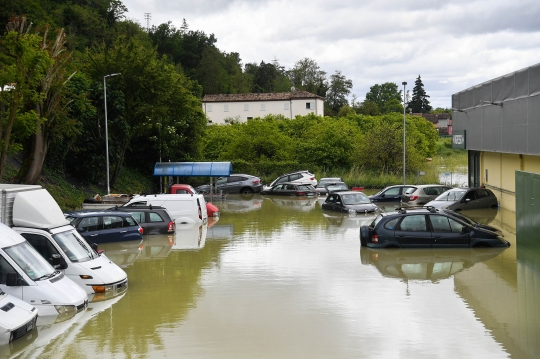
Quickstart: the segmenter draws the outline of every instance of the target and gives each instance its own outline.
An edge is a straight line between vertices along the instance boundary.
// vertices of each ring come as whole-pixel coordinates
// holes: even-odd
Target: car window
[[[387,222],[384,224],[384,228],[392,230],[395,229],[396,225],[400,218],[398,217],[393,219],[392,219]]]
[[[299,179],[303,177],[302,176],[301,174],[293,174],[289,176],[290,180],[290,181],[294,181]]]
[[[382,214],[379,214],[373,221],[370,225],[371,228],[375,228],[375,227],[381,220],[383,218]]]
[[[400,188],[398,187],[393,187],[384,192],[385,196],[395,196],[400,194]]]
[[[145,212],[131,212],[132,215],[135,220],[140,223],[144,223],[145,221]]]
[[[284,177],[279,178],[276,183],[278,183],[287,182],[288,180],[288,176],[284,176]]]
[[[400,225],[400,230],[405,231],[427,231],[427,229],[425,215],[421,214],[423,215],[413,215],[405,216],[401,222]]]
[[[423,190],[424,194],[429,195],[438,195],[442,192],[440,192],[440,187],[424,187]]]
[[[415,191],[416,191],[417,188],[412,186],[410,187],[403,187],[403,189],[402,193],[408,192],[412,192],[411,193]]]
[[[433,231],[438,232],[452,232],[451,226],[450,225],[449,220],[447,217],[439,215],[430,215],[430,219],[433,229]]]
[[[299,190],[310,191],[314,190],[313,186],[309,185],[299,185],[298,188]]]
[[[122,228],[123,226],[123,221],[122,217],[118,216],[104,216],[102,217],[103,223],[103,229],[108,230],[106,229]]]
[[[130,204],[127,205],[127,207],[134,206],[147,206],[147,202],[145,201],[137,201],[139,202],[134,202]]]
[[[227,183],[227,177],[221,177],[217,179],[215,183],[217,184],[215,185],[221,185]]]
[[[479,198],[483,198],[490,197],[490,193],[486,190],[484,189],[480,189],[476,191],[476,197]]]
[[[43,257],[47,259],[52,258],[52,254],[59,254],[55,246],[45,237],[41,235],[34,234],[28,233],[22,233],[22,235]]]
[[[466,192],[465,190],[457,190],[453,191],[449,191],[445,192],[439,196],[434,200],[438,201],[456,201],[461,199]]]
[[[325,202],[331,203],[335,203],[337,199],[337,195],[335,194],[332,194],[328,195]]]
[[[183,189],[177,189],[175,192],[175,194],[189,194],[189,192],[187,190]]]
[[[290,184],[288,184],[287,186],[286,184],[286,189],[289,190],[296,190],[296,187],[294,185]]]
[[[276,185],[273,189],[273,191],[276,191],[283,190],[283,187],[286,185],[278,184],[280,185]]]
[[[467,193],[466,193],[463,199],[465,200],[469,199],[470,200],[474,200],[476,197],[476,191],[471,191]]]
[[[129,217],[124,217],[123,220],[123,227],[139,226],[138,225],[138,224],[131,216]]]
[[[11,272],[16,272],[16,271],[7,260],[5,260],[0,254],[0,284],[6,284],[7,274]]]
[[[453,233],[462,233],[465,226],[458,222],[450,218],[448,219]]]
[[[346,194],[342,195],[343,203],[348,205],[363,204],[368,204],[372,202],[370,200],[365,194],[361,193],[355,193],[353,194]]]
[[[77,228],[82,230],[83,232],[99,230],[101,227],[99,223],[99,217],[86,217],[81,220],[77,226]]]
[[[149,221],[152,222],[164,222],[163,218],[157,213],[155,212],[150,212],[149,215]]]

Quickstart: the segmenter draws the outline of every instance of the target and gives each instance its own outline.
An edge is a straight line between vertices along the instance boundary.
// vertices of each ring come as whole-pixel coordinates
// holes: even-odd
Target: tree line
[[[22,153],[22,165],[14,181],[37,184],[44,165],[90,183],[103,182],[105,170],[105,125],[108,130],[108,145],[112,170],[111,187],[115,184],[122,167],[126,164],[144,173],[151,173],[157,160],[190,161],[215,158],[211,153],[212,139],[216,140],[216,131],[226,138],[229,132],[240,128],[249,130],[256,125],[290,129],[271,136],[284,148],[273,152],[275,142],[253,144],[258,160],[291,158],[291,153],[284,150],[293,148],[291,137],[303,135],[319,138],[322,127],[335,128],[340,124],[350,128],[352,138],[365,141],[365,126],[396,128],[397,123],[388,120],[392,113],[403,111],[400,90],[390,84],[373,86],[363,103],[347,102],[353,83],[337,69],[330,77],[313,59],[306,58],[298,60],[291,69],[285,69],[277,59],[268,62],[242,64],[240,54],[222,52],[215,45],[217,40],[214,35],[190,29],[186,21],[178,29],[169,22],[146,30],[138,23],[124,19],[126,8],[119,0],[72,1],[0,0],[0,18],[7,29],[0,38],[0,178],[5,172],[7,155]],[[208,127],[201,105],[202,95],[217,93],[287,92],[293,87],[325,97],[325,117],[320,119],[304,118],[287,122],[269,119],[255,121],[251,124],[230,126],[216,130],[214,126]],[[336,166],[361,165],[358,161],[344,160],[352,144],[347,141],[325,139],[338,146],[318,155],[325,164]],[[302,141],[304,153],[315,155],[319,152],[310,141]],[[230,156],[240,155],[228,147],[226,153]],[[232,141],[230,146],[241,148],[239,141]],[[384,168],[394,168],[388,161]],[[390,115],[377,119],[377,115]]]

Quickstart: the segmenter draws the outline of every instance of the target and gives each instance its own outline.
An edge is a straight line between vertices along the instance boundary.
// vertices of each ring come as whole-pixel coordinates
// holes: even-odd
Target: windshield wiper
[[[60,271],[59,270],[55,270],[55,271],[49,274],[46,274],[36,279],[36,280],[40,280],[52,278],[53,277],[60,273]]]

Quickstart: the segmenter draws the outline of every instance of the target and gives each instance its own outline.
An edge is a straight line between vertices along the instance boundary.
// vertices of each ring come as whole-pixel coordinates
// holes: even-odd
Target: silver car
[[[451,189],[451,187],[445,186],[438,184],[429,184],[425,185],[417,185],[408,189],[402,197],[402,201],[406,203],[410,206],[422,205],[427,203],[435,199],[441,194],[446,191]]]
[[[498,207],[498,201],[496,196],[491,190],[484,188],[454,188],[445,192],[434,200],[427,203],[424,207],[429,207],[449,209],[454,211],[478,209],[483,208],[493,208]]]

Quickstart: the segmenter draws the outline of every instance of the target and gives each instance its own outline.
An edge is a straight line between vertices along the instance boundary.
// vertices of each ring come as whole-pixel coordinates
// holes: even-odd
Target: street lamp
[[[116,76],[122,74],[120,73],[113,73],[115,74],[110,74],[106,75],[103,77],[104,89],[104,98],[105,120],[105,126],[106,148],[106,161],[107,183],[107,195],[110,195],[109,172],[109,161],[108,140],[108,130],[107,109],[107,105],[106,84],[106,78]]]
[[[403,88],[404,86],[403,95],[404,99],[403,100],[404,113],[403,114],[403,127],[404,125],[403,134],[403,185],[407,184],[406,183],[406,94],[405,90],[407,83],[408,82],[402,82]]]

